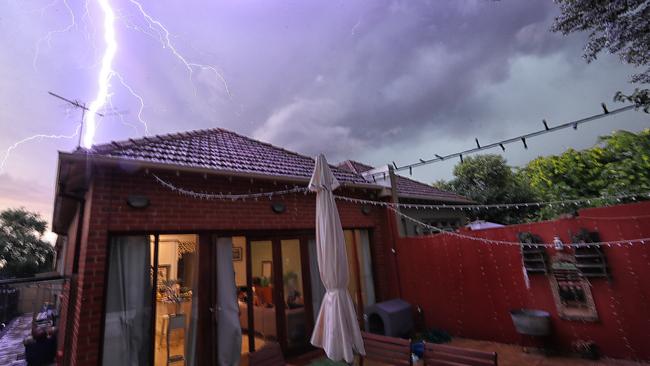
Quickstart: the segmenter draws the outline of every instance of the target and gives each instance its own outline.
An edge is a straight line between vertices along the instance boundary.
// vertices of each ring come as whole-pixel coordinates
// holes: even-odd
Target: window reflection
[[[198,287],[198,276],[197,237],[193,235],[160,235],[159,242],[157,264],[155,335],[155,349],[154,362],[156,366],[172,364],[177,365],[190,365],[195,364],[196,319],[198,315],[196,309],[196,295]],[[152,244],[151,251],[155,254],[155,249]]]

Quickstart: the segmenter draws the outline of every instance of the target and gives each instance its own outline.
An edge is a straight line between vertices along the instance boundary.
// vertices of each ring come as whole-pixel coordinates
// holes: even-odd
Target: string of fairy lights
[[[445,230],[441,228],[423,222],[401,212],[398,209],[401,204],[379,201],[368,200],[338,195],[333,195],[337,199],[352,203],[369,204],[384,207],[390,210],[400,217],[424,228],[433,233],[480,242],[485,244],[500,245],[521,246],[533,248],[550,248],[556,245],[553,243],[525,243],[484,238]],[[164,187],[179,194],[199,199],[230,201],[267,199],[271,200],[276,196],[280,196],[298,193],[309,193],[308,188],[299,186],[276,191],[241,194],[227,194],[219,193],[197,192],[187,189],[178,187],[154,174],[152,174],[155,180]],[[585,243],[567,243],[562,245],[569,247],[592,247],[605,246],[609,247],[616,246],[620,247],[625,246],[650,243],[650,238],[639,238],[635,239],[631,239]],[[587,202],[594,199],[595,198],[587,199],[563,201],[553,201],[563,203]],[[610,196],[606,198],[629,198],[631,195],[619,195],[617,196]],[[430,205],[426,206],[432,206],[448,208],[451,206]],[[536,205],[538,203],[527,203],[528,207],[532,204]],[[519,207],[524,207],[525,204],[519,204]],[[646,193],[644,194],[650,196],[650,194]],[[635,194],[634,197],[640,196]]]
[[[532,248],[552,248],[556,245],[552,243],[526,243],[500,240],[490,239],[463,234],[451,231],[447,231],[441,228],[423,222],[402,213],[391,207],[387,207],[397,215],[415,224],[423,227],[435,233],[473,241],[477,241],[488,244],[501,245],[522,246]],[[563,246],[576,248],[585,247],[589,248],[594,247],[605,246],[609,247],[616,246],[620,247],[625,246],[629,246],[637,244],[645,244],[650,243],[650,238],[638,238],[636,239],[630,239],[611,241],[591,242],[587,243],[583,242],[577,243],[563,243]]]
[[[275,196],[279,196],[297,193],[307,193],[309,188],[296,186],[282,190],[277,191],[241,194],[197,192],[175,186],[171,183],[164,180],[155,174],[151,174],[158,183],[176,193],[198,199],[207,200],[239,201],[266,199],[271,199]]]
[[[645,198],[650,198],[650,192],[640,192],[636,193],[632,193],[609,195],[604,195],[596,197],[561,200],[530,202],[499,204],[470,204],[464,205],[458,204],[454,205],[442,204],[422,204],[400,203],[371,200],[335,195],[335,198],[349,202],[377,206],[407,209],[437,210],[444,209],[472,211],[494,209],[513,209],[531,208],[547,206],[552,207],[563,207],[578,206],[582,204],[589,205],[593,203],[621,202],[626,199],[633,201]],[[309,188],[302,186],[296,186],[282,190],[265,192],[240,194],[231,194],[203,192],[198,192],[178,187],[154,174],[152,174],[153,178],[160,184],[169,189],[180,194],[199,199],[210,200],[224,200],[228,201],[249,200],[261,199],[266,198],[271,199],[276,196],[281,196],[296,193],[309,193]]]

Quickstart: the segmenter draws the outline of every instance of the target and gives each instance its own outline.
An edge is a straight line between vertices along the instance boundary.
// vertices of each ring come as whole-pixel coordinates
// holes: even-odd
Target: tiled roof
[[[454,193],[438,189],[430,185],[398,175],[396,175],[397,190],[398,196],[405,198],[417,198],[426,199],[444,202],[467,203],[471,203],[471,200]],[[360,174],[361,173],[373,169],[373,167],[353,160],[348,160],[341,163],[338,166],[351,172]]]
[[[314,158],[302,155],[219,128],[202,130],[137,139],[93,146],[90,152],[96,155],[107,157],[146,162],[166,164],[191,168],[198,168],[257,174],[273,177],[285,177],[310,179],[314,166]],[[368,184],[360,175],[332,166],[333,173],[341,183]]]

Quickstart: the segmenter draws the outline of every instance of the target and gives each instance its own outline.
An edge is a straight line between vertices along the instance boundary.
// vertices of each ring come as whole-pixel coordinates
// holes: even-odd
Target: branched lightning
[[[32,64],[35,71],[37,68],[37,63],[40,52],[41,45],[43,42],[47,42],[48,47],[51,47],[51,42],[52,38],[55,34],[64,33],[70,30],[76,26],[75,14],[70,6],[66,0],[62,0],[62,1],[68,12],[70,16],[70,21],[64,28],[50,31],[43,37],[38,40],[36,44],[36,48]],[[44,14],[45,10],[53,6],[55,2],[55,0],[41,9],[41,16]]]
[[[78,124],[76,128],[74,133],[69,135],[58,134],[37,134],[23,139],[16,142],[7,149],[5,153],[0,162],[0,174],[4,171],[5,164],[12,151],[22,144],[33,140],[54,139],[71,139],[77,136],[81,127],[81,124]]]
[[[139,94],[135,92],[131,86],[127,84],[121,74],[115,73],[114,75],[118,78],[123,87],[127,89],[132,96],[139,100],[139,108],[137,117],[139,122],[144,126],[145,135],[149,134],[147,122],[143,119],[142,115],[144,110],[144,99]]]
[[[16,142],[8,148],[0,161],[0,172],[2,172],[11,153],[20,145],[34,140],[53,139],[70,139],[82,133],[80,141],[83,148],[91,148],[99,122],[97,112],[108,106],[112,106],[111,96],[113,95],[111,81],[115,77],[119,82],[139,103],[137,118],[139,123],[143,126],[145,135],[149,134],[148,124],[143,117],[145,106],[145,100],[126,80],[113,66],[118,48],[118,43],[115,25],[117,19],[115,10],[109,0],[95,0],[99,6],[103,15],[103,39],[105,46],[101,52],[100,67],[97,77],[97,89],[95,97],[88,106],[83,123],[78,125],[74,133],[70,135],[38,134],[28,137]],[[164,24],[146,12],[141,3],[136,0],[129,0],[137,9],[150,31],[141,28],[134,24],[125,23],[127,27],[139,31],[157,41],[186,67],[190,82],[194,87],[194,73],[199,70],[212,73],[217,81],[222,84],[227,96],[231,97],[230,89],[224,77],[215,66],[193,62],[189,60],[174,46],[170,32]],[[60,0],[69,14],[69,22],[64,27],[50,31],[37,41],[32,62],[34,69],[36,70],[42,47],[45,42],[51,48],[51,41],[55,35],[65,33],[77,27],[75,13],[67,0]],[[81,19],[84,25],[83,31],[88,35],[88,26],[90,17],[89,0],[84,0]],[[42,17],[50,7],[55,6],[58,0],[54,0],[39,10]],[[137,126],[128,122],[120,115],[121,122],[138,132]],[[99,48],[92,42],[90,43],[97,54]],[[87,35],[88,39],[94,38]]]
[[[136,6],[139,11],[147,22],[150,29],[158,33],[160,41],[164,48],[169,49],[172,54],[180,61],[184,64],[189,74],[190,82],[193,82],[193,75],[196,68],[203,70],[207,70],[213,73],[218,80],[223,84],[225,90],[229,97],[232,96],[228,85],[222,74],[213,66],[188,61],[174,46],[171,40],[171,34],[165,26],[159,21],[154,18],[144,10],[143,6],[137,0],[129,0],[129,2]]]

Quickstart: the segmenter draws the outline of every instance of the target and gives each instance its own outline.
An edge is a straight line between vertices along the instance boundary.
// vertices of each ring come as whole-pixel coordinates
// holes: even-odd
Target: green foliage
[[[559,6],[561,13],[555,20],[551,29],[556,32],[560,32],[566,35],[575,32],[589,32],[584,56],[588,63],[595,60],[600,52],[605,51],[619,56],[623,62],[643,69],[643,71],[632,76],[631,83],[650,83],[650,41],[648,36],[650,28],[650,1],[646,0],[609,1],[595,0],[554,0]],[[618,92],[614,99],[618,101],[628,101],[633,102],[647,113],[650,108],[650,98],[648,98],[649,89],[641,89],[628,96]]]
[[[537,195],[544,200],[563,200],[588,197],[646,192],[650,190],[650,129],[646,129],[637,134],[626,131],[618,131],[608,136],[601,137],[598,145],[592,148],[580,151],[570,149],[560,155],[544,157],[540,157],[528,163],[518,174],[526,178]],[[575,205],[570,207],[555,206],[545,208],[539,212],[541,218],[550,218],[576,209]],[[598,200],[590,203],[593,206],[608,203]]]
[[[47,227],[47,223],[39,215],[23,209],[6,209],[0,213],[0,277],[27,276],[50,269],[54,253],[53,245],[41,239]]]
[[[433,186],[463,195],[481,204],[515,203],[541,201],[562,201],[593,197],[650,192],[650,129],[646,129],[637,134],[626,131],[618,131],[606,136],[600,137],[598,144],[591,148],[579,151],[570,148],[563,154],[536,158],[520,169],[510,169],[503,157],[496,155],[480,155],[468,158],[454,167],[454,178],[450,181],[436,181]],[[543,219],[553,219],[562,214],[571,214],[581,207],[618,203],[597,199],[578,206],[571,204],[508,210],[479,211],[478,218],[508,224]]]
[[[502,156],[493,154],[468,157],[462,162],[457,164],[454,169],[454,179],[448,182],[440,181],[433,184],[438,188],[449,190],[464,196],[480,204],[517,203],[534,201],[536,198],[527,181],[525,176],[520,176],[514,173]],[[482,211],[478,213],[478,218],[507,224],[520,222],[531,216],[533,208],[526,210],[498,210]]]

